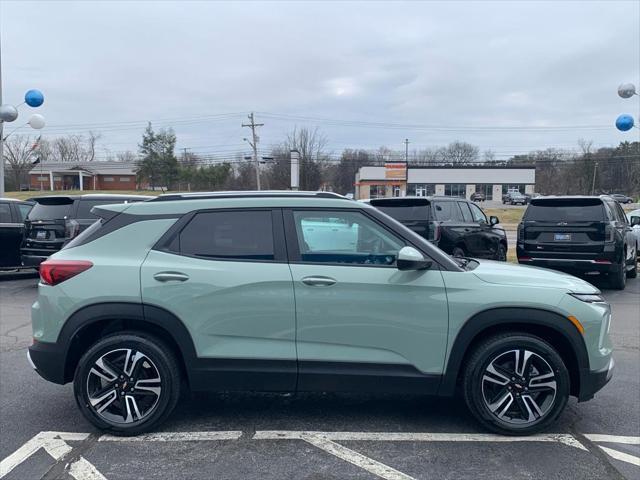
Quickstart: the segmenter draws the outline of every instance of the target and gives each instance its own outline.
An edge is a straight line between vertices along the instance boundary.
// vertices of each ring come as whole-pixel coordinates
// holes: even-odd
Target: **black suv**
[[[608,196],[596,197],[583,196],[547,197],[532,199],[518,227],[517,246],[517,255],[519,263],[557,269],[571,273],[594,274],[607,274],[612,288],[625,289],[626,277],[633,278],[637,277],[637,260],[635,239],[624,212],[618,203]]]
[[[33,202],[19,200],[8,198],[0,198],[0,270],[14,270],[21,267],[20,248],[24,232],[24,221],[33,205]]]
[[[506,261],[507,249],[507,238],[503,229],[494,227],[499,223],[498,217],[492,216],[489,221],[483,211],[476,204],[461,198],[432,196],[434,197],[406,197],[370,199],[369,203],[400,222],[431,242],[447,253],[457,257],[475,257]]]
[[[25,222],[25,231],[21,249],[22,265],[36,267],[49,256],[61,249],[63,245],[96,221],[97,217],[90,212],[93,207],[99,205],[136,202],[147,200],[154,197],[137,195],[97,194],[68,196],[57,195],[38,197],[30,199],[36,203],[29,213]]]

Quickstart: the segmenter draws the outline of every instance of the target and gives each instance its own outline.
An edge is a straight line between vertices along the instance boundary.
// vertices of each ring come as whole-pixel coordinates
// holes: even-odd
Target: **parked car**
[[[619,203],[626,204],[633,203],[633,199],[630,197],[623,194],[620,194],[617,193],[613,194],[609,194],[609,196]]]
[[[93,207],[106,204],[138,202],[153,198],[149,196],[133,195],[101,194],[87,194],[68,196],[58,195],[44,196],[33,198],[35,205],[29,213],[25,222],[25,233],[21,248],[22,260],[23,265],[36,267],[49,256],[62,248],[64,244],[75,237],[98,219],[91,211]]]
[[[486,200],[486,196],[484,193],[480,192],[475,192],[471,194],[470,199],[473,202],[481,202]]]
[[[78,408],[95,427],[126,436],[157,428],[175,408],[182,389],[203,390],[406,392],[451,396],[460,388],[473,416],[488,429],[506,434],[525,435],[550,427],[565,407],[570,394],[587,401],[611,379],[613,367],[609,334],[610,308],[595,287],[580,279],[555,272],[489,261],[453,258],[376,208],[326,192],[235,193],[166,195],[147,202],[96,207],[100,219],[40,266],[41,281],[32,311],[34,341],[27,353],[36,371],[46,379],[61,385],[72,381]],[[350,234],[333,231],[335,224],[357,233],[355,245]]]
[[[526,205],[530,199],[529,199],[523,194],[519,192],[512,192],[507,194],[505,198],[503,199],[503,203],[514,205],[520,204],[521,205]]]
[[[0,198],[0,270],[14,270],[22,267],[20,252],[20,247],[24,233],[24,221],[28,213],[33,206],[33,202],[16,200],[11,198]]]
[[[634,236],[636,244],[636,253],[640,256],[640,208],[635,210],[627,213],[627,219],[632,229],[632,232]]]
[[[496,226],[500,220],[493,216],[488,220],[482,209],[473,203],[461,198],[432,196],[434,197],[406,197],[371,199],[369,203],[400,222],[428,240],[445,252],[456,257],[474,257],[506,261],[508,245],[505,230]]]
[[[566,197],[543,197],[533,200],[525,212],[517,234],[517,255],[519,263],[546,267],[574,273],[608,275],[612,288],[625,289],[626,277],[635,278],[637,274],[637,247],[632,230],[620,205],[609,196],[568,196]]]

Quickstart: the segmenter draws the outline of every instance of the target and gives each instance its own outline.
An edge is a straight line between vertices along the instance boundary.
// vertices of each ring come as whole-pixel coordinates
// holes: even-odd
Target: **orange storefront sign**
[[[407,176],[407,164],[403,162],[399,162],[395,163],[385,163],[385,179],[394,180],[406,180]]]

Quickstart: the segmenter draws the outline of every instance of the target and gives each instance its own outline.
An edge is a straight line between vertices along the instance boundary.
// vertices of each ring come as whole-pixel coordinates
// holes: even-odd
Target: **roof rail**
[[[297,191],[275,190],[273,191],[229,191],[207,192],[200,192],[178,193],[164,194],[147,201],[152,202],[165,201],[188,200],[214,199],[237,198],[282,197],[286,198],[299,197],[314,198],[348,199],[348,198],[333,192],[319,191],[315,192],[311,191]]]

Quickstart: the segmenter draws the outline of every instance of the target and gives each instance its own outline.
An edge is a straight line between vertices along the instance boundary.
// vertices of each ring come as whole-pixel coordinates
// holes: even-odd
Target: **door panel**
[[[394,365],[414,368],[416,374],[441,374],[445,355],[448,318],[448,308],[443,280],[439,270],[399,271],[395,266],[396,254],[407,242],[361,211],[308,210],[288,212],[284,216],[287,224],[287,245],[291,260],[290,264],[296,300],[297,346],[300,369],[300,386],[305,384],[305,369],[310,362],[341,365],[339,370],[353,374],[362,365]],[[312,247],[316,242],[313,233],[303,228],[312,221],[317,225],[347,224],[353,235],[347,241],[338,236],[324,239],[321,250],[316,250]],[[408,376],[406,369],[401,369],[401,376]]]
[[[15,213],[12,216],[12,211],[10,203],[0,203],[0,267],[13,267],[20,266],[20,246],[23,234],[23,226],[22,222],[18,222]]]
[[[165,308],[176,315],[185,325],[191,334],[198,357],[215,357],[295,360],[295,327],[293,291],[290,272],[286,263],[218,261],[193,258],[152,250],[143,264],[141,273],[143,302]],[[188,276],[187,280],[166,279],[170,274]]]

